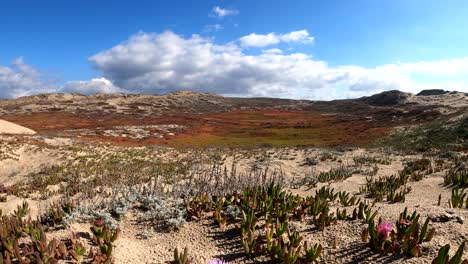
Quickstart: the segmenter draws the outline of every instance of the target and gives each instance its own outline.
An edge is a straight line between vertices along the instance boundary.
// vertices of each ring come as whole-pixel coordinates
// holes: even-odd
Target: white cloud
[[[279,44],[280,40],[279,36],[274,33],[264,34],[265,35],[260,34],[252,33],[251,34],[244,36],[239,39],[242,46],[247,47],[262,47]]]
[[[296,42],[300,41],[305,42],[313,42],[314,38],[311,36],[309,36],[309,34],[307,30],[301,30],[297,31],[294,31],[280,36],[281,41],[286,42]]]
[[[217,17],[222,18],[226,16],[233,15],[235,15],[239,13],[239,11],[234,9],[229,9],[223,8],[219,6],[214,6],[216,7],[213,7],[212,11]]]
[[[45,78],[40,72],[33,67],[25,63],[22,57],[19,57],[12,62],[12,67],[0,66],[0,98],[16,98],[18,97],[44,93],[57,93],[55,92],[88,94],[97,93],[106,93],[125,92],[125,91],[113,85],[110,81],[103,78],[98,78],[87,81],[70,81],[61,86],[54,80]]]
[[[239,96],[256,96],[315,99],[353,98],[394,89],[416,93],[423,89],[442,89],[468,92],[468,57],[445,60],[387,64],[370,68],[353,65],[331,66],[304,53],[287,53],[277,48],[267,49],[256,55],[246,54],[239,42],[216,44],[213,38],[204,38],[198,35],[184,37],[169,31],[162,33],[141,33],[131,36],[127,41],[92,56],[88,60],[103,74],[102,78],[97,78],[86,81],[72,81],[59,86],[56,82],[47,80],[40,72],[25,63],[22,58],[15,60],[10,67],[0,66],[0,97],[12,97],[49,92],[76,92],[85,94],[122,92],[159,94],[180,90],[189,90]],[[283,41],[292,41],[305,38],[303,33],[283,34]]]
[[[273,32],[266,34],[260,34],[252,33],[248,35],[244,36],[239,39],[242,46],[245,47],[263,47],[268,46],[275,45],[281,42],[290,43],[288,42],[293,42],[312,43],[314,39],[312,36],[310,36],[307,30],[300,30],[284,34],[277,34]]]
[[[293,96],[296,86],[304,87],[321,88],[321,81],[317,74],[328,69],[325,62],[311,60],[306,54],[297,54],[283,55],[266,53],[256,56],[245,55],[240,47],[234,44],[217,45],[213,43],[212,39],[206,39],[196,35],[189,38],[184,38],[171,32],[165,32],[161,34],[153,34],[141,33],[133,36],[126,42],[90,57],[90,61],[103,73],[104,77],[110,80],[117,86],[130,91],[153,93],[161,93],[184,89],[214,92],[225,94],[268,96]],[[302,67],[308,67],[307,71],[303,71]]]
[[[0,66],[0,98],[12,98],[29,95],[36,93],[44,93],[48,92],[53,91],[53,82],[42,78],[41,74],[31,66],[25,63],[21,56],[12,62],[12,67]]]
[[[206,25],[203,30],[205,32],[215,32],[219,31],[223,29],[223,26],[219,24],[212,24],[210,25]]]
[[[98,93],[114,93],[125,92],[125,91],[113,85],[112,82],[104,78],[94,78],[89,81],[71,81],[66,83],[60,90],[61,92],[68,93],[93,94]]]
[[[281,54],[284,52],[280,49],[276,48],[272,48],[272,49],[263,50],[262,52],[268,54]]]
[[[468,59],[452,61],[441,61],[418,63],[392,64],[371,68],[355,66],[346,66],[330,67],[326,62],[312,59],[309,55],[301,53],[284,54],[278,49],[267,50],[257,55],[248,55],[243,52],[242,47],[232,43],[221,45],[215,44],[213,40],[195,35],[185,38],[172,32],[165,32],[160,34],[142,33],[132,36],[129,40],[110,49],[91,56],[90,61],[103,73],[104,77],[110,80],[117,86],[132,92],[155,93],[162,93],[185,89],[241,96],[262,96],[321,99],[353,97],[394,89],[416,92],[427,87],[451,87],[446,80],[429,86],[416,80],[413,74],[432,74],[438,67],[445,67],[443,75],[460,74],[466,71],[468,64]],[[305,34],[284,34],[288,40],[304,39]],[[468,87],[468,79],[457,82],[457,89],[467,89],[459,87]]]
[[[409,74],[430,74],[436,76],[451,76],[464,74],[468,74],[468,57],[463,58],[459,58],[443,60],[427,62],[422,61],[413,63],[405,63],[385,65],[381,67],[386,70],[395,70],[395,68],[404,73]]]

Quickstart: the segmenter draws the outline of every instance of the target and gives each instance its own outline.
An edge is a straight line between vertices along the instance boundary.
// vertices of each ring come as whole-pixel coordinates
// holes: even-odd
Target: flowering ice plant
[[[393,227],[392,223],[387,222],[383,222],[378,225],[377,230],[378,235],[385,239],[389,237],[390,234],[393,229]]]

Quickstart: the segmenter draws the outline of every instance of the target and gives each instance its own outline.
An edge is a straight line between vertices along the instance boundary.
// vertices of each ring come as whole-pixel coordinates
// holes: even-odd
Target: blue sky
[[[183,83],[180,88],[242,96],[270,96],[319,99],[353,97],[393,88],[411,91],[424,88],[445,88],[465,91],[468,81],[465,77],[468,53],[468,1],[405,0],[379,1],[337,1],[263,1],[234,0],[188,1],[23,1],[3,2],[0,11],[0,68],[1,97],[12,97],[42,92],[66,91],[87,93],[112,91],[158,93],[178,90],[177,83]],[[199,60],[207,59],[211,63],[204,68],[198,65],[162,69],[164,65],[184,62],[186,53]],[[160,59],[156,52],[166,45],[174,45],[183,51],[165,61]],[[238,50],[227,52],[232,61],[240,60],[237,65],[220,59],[219,47],[233,46]],[[285,78],[275,73],[284,69],[280,66],[270,69],[264,68],[277,62],[292,69]],[[120,44],[129,49],[125,54],[132,57],[122,58],[123,54],[111,49]],[[242,37],[257,35],[255,45],[242,43]],[[219,46],[205,56],[200,54],[207,44]],[[221,69],[219,75],[211,76],[207,68]],[[152,59],[142,62],[135,58],[146,54]],[[444,67],[445,74],[433,76],[438,67]],[[228,75],[245,78],[233,84]],[[299,65],[309,68],[308,77],[298,73],[304,71]],[[302,37],[292,38],[291,32],[300,32]],[[292,58],[292,54],[302,54],[308,58]],[[180,41],[174,44],[174,38],[164,32],[174,34]],[[134,51],[142,44],[147,45],[143,50]],[[133,47],[129,43],[132,36],[136,38]],[[194,33],[203,40],[193,40]],[[123,62],[135,68],[122,67]],[[192,45],[199,45],[199,49],[193,50]],[[234,69],[249,68],[242,72]],[[148,65],[161,65],[153,69]]]

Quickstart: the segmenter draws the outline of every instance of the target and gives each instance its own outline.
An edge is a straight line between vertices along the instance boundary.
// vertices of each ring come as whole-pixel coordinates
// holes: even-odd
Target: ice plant
[[[393,227],[392,223],[387,222],[383,222],[378,225],[377,230],[378,235],[384,239],[388,238],[390,234],[393,229]]]
[[[102,219],[98,219],[94,221],[94,225],[97,227],[103,227],[105,225],[105,221]]]
[[[439,249],[439,251],[437,257],[431,262],[434,264],[464,264],[468,263],[468,259],[462,260],[465,243],[464,241],[459,247],[455,254],[451,259],[448,253],[450,249],[450,245],[448,244]]]
[[[191,261],[188,256],[188,249],[189,248],[185,247],[183,252],[179,253],[178,248],[175,248],[174,251],[174,261],[171,263],[178,264],[190,264],[191,262]]]

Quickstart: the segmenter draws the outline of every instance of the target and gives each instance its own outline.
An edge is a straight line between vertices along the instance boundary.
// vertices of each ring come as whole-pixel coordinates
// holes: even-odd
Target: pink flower
[[[383,237],[385,240],[388,237],[393,229],[393,227],[392,223],[384,222],[383,222],[378,225],[377,230],[378,235]]]
[[[229,264],[229,263],[223,260],[217,259],[213,259],[209,261],[208,260],[208,264]]]

